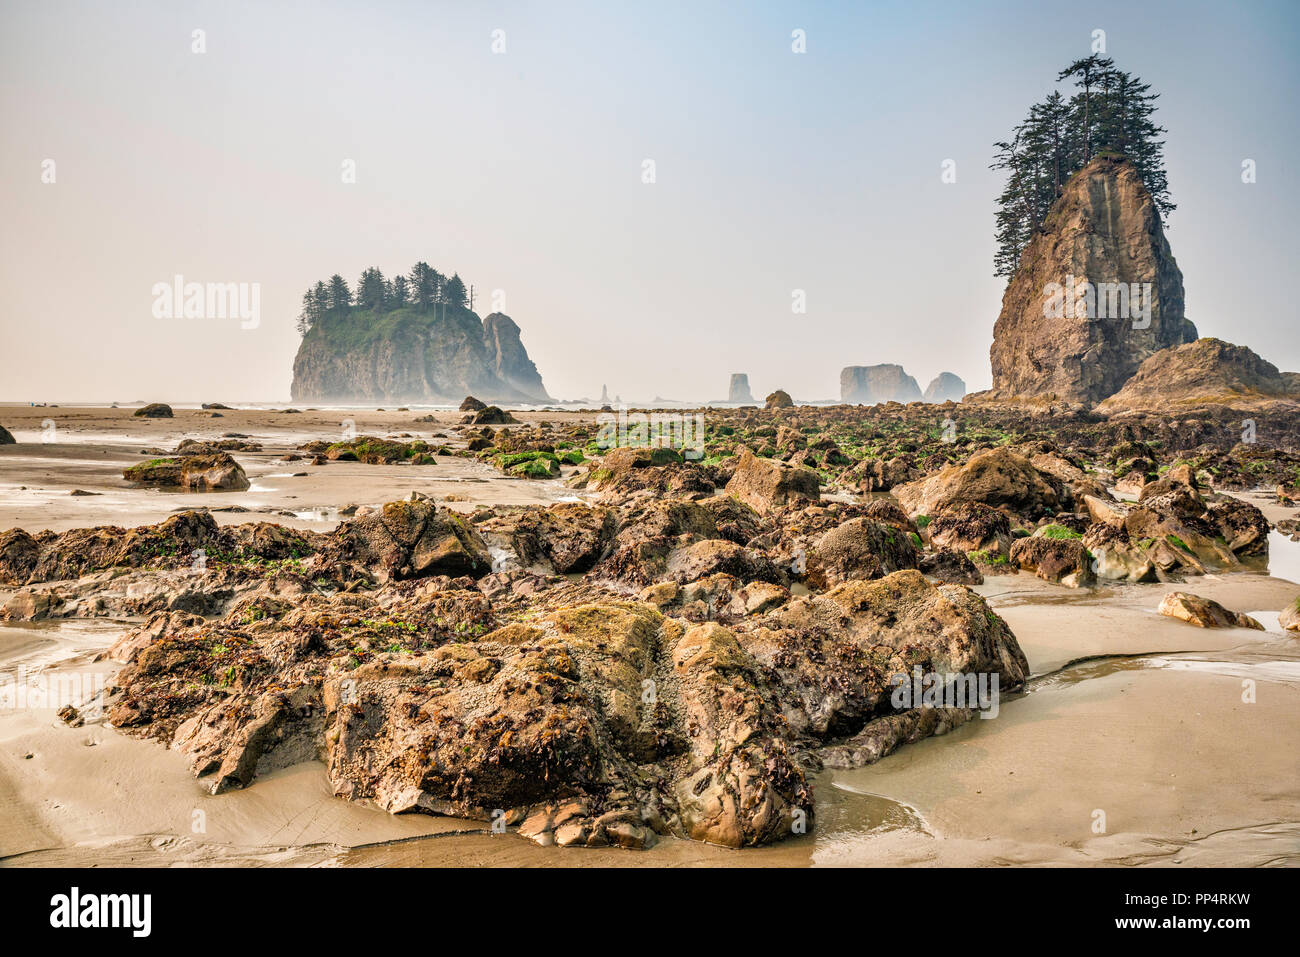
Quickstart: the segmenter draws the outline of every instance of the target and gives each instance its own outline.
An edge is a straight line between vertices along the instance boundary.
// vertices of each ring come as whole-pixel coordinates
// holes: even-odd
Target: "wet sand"
[[[667,838],[649,851],[540,848],[514,834],[492,835],[482,822],[426,816],[397,816],[332,797],[322,764],[310,762],[261,777],[248,789],[213,797],[191,776],[183,757],[152,742],[126,737],[96,721],[69,729],[50,707],[0,708],[0,865],[106,864],[661,866],[1113,864],[1117,865],[1300,865],[1300,640],[1280,632],[1275,614],[1300,592],[1300,544],[1273,535],[1273,578],[1262,570],[1192,578],[1180,586],[1109,584],[1088,591],[1053,586],[1026,574],[993,577],[977,589],[1012,626],[1035,674],[1025,693],[1003,697],[998,715],[905,748],[869,768],[818,774],[814,832],[770,847],[735,852]],[[551,502],[573,493],[559,484],[505,479],[480,464],[451,458],[430,467],[276,463],[285,451],[312,438],[333,438],[343,413],[225,412],[222,420],[177,411],[177,419],[147,422],[123,410],[0,409],[0,419],[23,444],[0,448],[0,529],[145,524],[185,507],[237,505],[255,512],[215,512],[219,522],[268,520],[327,530],[343,504],[374,504],[418,492],[466,496],[453,507],[496,502]],[[173,448],[181,438],[216,438],[233,430],[267,446],[264,453],[235,453],[254,485],[246,492],[199,496],[125,488],[119,472],[147,447]],[[93,660],[128,622],[63,622],[50,625],[0,626],[0,673],[108,677],[113,667]],[[1161,597],[1176,586],[1257,616],[1268,630],[1204,630],[1155,614]],[[360,433],[430,435],[459,420],[460,413],[436,413],[446,424],[414,424],[416,412],[350,413]],[[56,443],[39,443],[40,420],[64,413]],[[74,498],[71,488],[104,493]]]
[[[176,409],[174,419],[136,419],[131,409],[73,409],[0,406],[0,422],[13,433],[18,445],[0,446],[0,528],[21,527],[33,532],[110,524],[128,527],[159,522],[180,510],[207,506],[221,525],[263,520],[326,532],[338,522],[337,509],[350,504],[375,505],[409,496],[413,490],[445,502],[451,508],[468,512],[479,504],[549,504],[581,497],[561,483],[509,478],[483,463],[452,456],[438,456],[436,464],[377,466],[345,461],[312,467],[308,459],[286,462],[282,458],[310,440],[341,441],[345,423],[352,423],[358,435],[399,436],[440,444],[449,440],[435,437],[463,419],[460,412],[367,412],[347,410],[294,414],[265,410],[223,411],[221,420],[201,411]],[[231,452],[244,469],[252,487],[244,491],[197,493],[131,488],[122,478],[122,469],[173,451],[182,440],[216,441],[233,432],[263,446],[263,452]],[[519,420],[560,422],[579,413],[513,412]],[[415,418],[432,414],[438,422],[417,424]],[[55,423],[53,430],[40,429],[46,419]],[[73,497],[74,490],[96,493]]]

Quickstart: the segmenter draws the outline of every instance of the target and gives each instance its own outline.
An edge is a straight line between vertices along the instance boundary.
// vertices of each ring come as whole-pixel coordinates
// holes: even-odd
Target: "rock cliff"
[[[292,397],[295,402],[452,402],[470,393],[489,402],[551,402],[536,367],[521,342],[519,326],[507,316],[496,312],[482,319],[469,309],[441,304],[431,311],[408,307],[385,312],[356,312],[326,315],[306,332],[295,358]]]
[[[907,402],[918,401],[922,398],[922,393],[915,379],[907,374],[899,364],[879,364],[871,366],[852,366],[842,369],[840,379],[841,401],[846,404],[862,404],[871,405],[889,401]]]
[[[1162,230],[1158,213],[1132,162],[1112,154],[1097,156],[1072,177],[1025,251],[1005,293],[991,348],[993,390],[981,396],[997,401],[1057,401],[1093,404],[1117,392],[1147,358],[1159,350],[1196,341],[1196,328],[1185,318],[1182,276]]]

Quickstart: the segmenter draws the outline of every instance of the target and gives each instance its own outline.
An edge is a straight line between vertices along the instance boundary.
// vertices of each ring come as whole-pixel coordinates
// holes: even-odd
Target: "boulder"
[[[465,424],[482,425],[493,425],[518,424],[517,420],[509,413],[496,406],[487,406],[465,417]]]
[[[1254,619],[1243,613],[1232,611],[1212,600],[1184,592],[1170,592],[1164,596],[1158,609],[1159,614],[1174,617],[1202,628],[1237,627],[1264,630],[1263,626]]]
[[[901,570],[878,580],[845,582],[824,594],[794,599],[759,619],[736,629],[741,645],[772,673],[780,684],[783,713],[793,733],[824,741],[869,735],[876,721],[897,713],[891,699],[893,675],[910,676],[915,667],[926,673],[997,675],[1002,693],[1020,687],[1029,675],[1029,664],[1009,628],[978,595],[961,585],[932,584],[917,570]],[[849,764],[867,763],[881,757],[886,751],[851,755]],[[969,717],[969,712],[948,717],[957,723]]]
[[[957,549],[941,549],[921,556],[918,567],[923,574],[941,583],[975,585],[984,584],[984,577],[965,552]]]
[[[924,514],[934,515],[941,507],[957,502],[975,502],[1002,509],[1033,522],[1044,515],[1052,515],[1071,505],[1071,495],[1059,478],[1038,469],[1024,456],[1005,447],[995,447],[977,453],[964,463],[951,465],[928,477],[896,487],[892,492],[911,515]]]
[[[487,404],[472,396],[466,396],[459,406],[459,411],[464,412],[477,412],[487,408]]]
[[[820,500],[818,473],[811,470],[756,456],[749,449],[744,449],[730,480],[725,487],[726,494],[733,496],[751,507],[761,515],[788,504]]]
[[[228,453],[217,451],[207,455],[184,455],[175,458],[157,459],[131,466],[123,471],[123,479],[142,485],[177,488],[200,492],[242,490],[248,489],[250,484],[243,469]]]
[[[1092,567],[1092,556],[1079,540],[1037,536],[1019,539],[1011,546],[1009,560],[1023,570],[1031,571],[1044,580],[1072,587],[1094,584],[1097,579]]]
[[[426,501],[387,503],[380,511],[358,516],[341,523],[334,533],[333,553],[339,557],[377,568],[382,575],[394,579],[410,579],[437,575],[481,577],[491,571],[491,560],[486,546],[478,532],[459,514]]]
[[[778,390],[766,396],[765,403],[766,409],[790,408],[795,405],[789,394],[782,390]]]
[[[1010,524],[1007,515],[997,509],[979,502],[956,501],[939,508],[931,517],[926,529],[931,541],[935,546],[954,549],[964,554],[971,552],[1006,554],[1010,546]]]
[[[134,412],[134,417],[159,418],[172,418],[174,414],[172,408],[168,405],[161,403],[153,403],[144,406]]]
[[[16,441],[11,433],[1,425],[0,427],[0,445],[16,444]]]
[[[1279,617],[1279,624],[1283,629],[1294,632],[1300,632],[1300,596],[1280,612]]]
[[[0,533],[0,584],[20,585],[28,582],[36,568],[41,556],[41,548],[37,541],[23,529],[11,529]]]
[[[722,539],[706,539],[675,550],[667,557],[666,576],[680,584],[721,573],[746,581],[756,580],[779,583],[783,577],[771,560],[762,552],[745,548],[735,543]]]
[[[511,544],[525,566],[544,560],[558,574],[582,573],[590,570],[599,560],[609,546],[616,528],[616,513],[611,509],[578,503],[560,503],[541,510],[531,510],[521,516],[511,532]]]
[[[854,518],[825,533],[816,544],[807,560],[807,578],[816,588],[825,589],[850,580],[864,580],[880,578],[899,570],[916,568],[918,563],[917,549],[904,530],[866,518]]]

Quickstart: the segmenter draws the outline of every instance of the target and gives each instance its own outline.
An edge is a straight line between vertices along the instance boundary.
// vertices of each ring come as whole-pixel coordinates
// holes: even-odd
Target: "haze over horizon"
[[[138,3],[128,10],[79,2],[6,2],[0,15],[0,172],[4,180],[0,331],[6,355],[0,401],[287,401],[301,294],[315,280],[377,266],[390,275],[423,260],[474,285],[480,316],[498,289],[552,397],[597,399],[602,385],[625,399],[719,400],[732,372],[747,372],[755,397],[781,387],[800,400],[836,399],[842,366],[898,362],[924,387],[941,370],[959,374],[973,391],[990,386],[989,348],[1005,282],[993,275],[994,203],[1003,179],[987,169],[994,149],[1071,60],[1088,55],[1093,30],[1106,30],[1106,54],[1158,90],[1174,213],[1165,231],[1185,279],[1188,315],[1202,334],[1248,346],[1284,370],[1300,369],[1291,286],[1298,200],[1288,168],[1299,147],[1294,49],[1300,15],[1294,4],[1259,2],[1227,15],[1208,3],[1096,4],[1085,10],[1046,10],[1037,4],[884,3],[865,8],[777,4],[658,5],[655,17],[578,2],[556,12],[513,2],[475,5],[380,3],[363,15],[340,4]],[[180,274],[190,281],[260,283],[261,321],[156,319],[152,286]],[[806,291],[807,314],[791,314],[792,291]],[[1241,182],[1242,160],[1257,163],[1258,182]],[[806,31],[807,53],[791,52],[794,29]],[[956,161],[956,183],[940,180],[946,159]],[[356,161],[356,183],[341,180],[344,161]],[[193,30],[204,30],[205,53],[192,53]],[[654,160],[656,182],[642,183],[644,160]],[[47,159],[55,161],[55,183],[41,181]]]

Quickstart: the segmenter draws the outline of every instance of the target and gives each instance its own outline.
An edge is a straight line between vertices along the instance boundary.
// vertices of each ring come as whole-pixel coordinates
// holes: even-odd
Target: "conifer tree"
[[[995,217],[995,275],[1010,275],[1018,266],[1021,254],[1071,177],[1099,152],[1121,154],[1132,161],[1163,219],[1176,208],[1169,198],[1161,135],[1167,132],[1153,121],[1157,97],[1142,80],[1114,67],[1111,59],[1095,55],[1072,63],[1058,75],[1058,81],[1073,79],[1076,91],[1068,99],[1055,90],[1042,102],[1032,105],[1025,120],[1013,129],[1011,139],[997,142],[991,169],[1005,172],[1007,179],[997,201]]]

